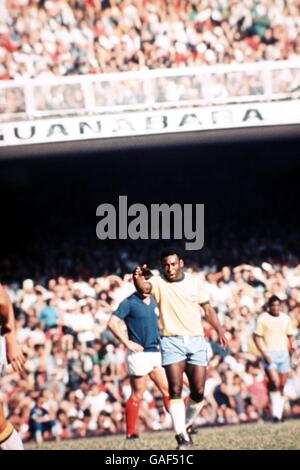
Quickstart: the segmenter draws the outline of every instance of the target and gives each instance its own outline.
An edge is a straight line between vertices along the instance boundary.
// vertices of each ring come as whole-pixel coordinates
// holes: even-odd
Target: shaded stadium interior
[[[295,264],[299,252],[300,226],[299,217],[300,137],[286,138],[228,142],[190,143],[158,147],[118,148],[114,150],[94,150],[69,154],[51,155],[41,158],[21,158],[12,156],[8,159],[0,161],[1,229],[0,267],[2,279],[9,281],[30,277],[49,277],[59,273],[72,276],[100,275],[105,272],[126,272],[127,266],[114,259],[123,251],[129,251],[132,261],[147,261],[147,256],[155,265],[160,248],[168,242],[134,241],[99,241],[96,236],[96,209],[99,204],[106,202],[117,205],[119,195],[127,195],[129,205],[138,202],[148,205],[152,203],[205,203],[205,249],[198,252],[188,252],[190,260],[199,264],[219,266],[234,265],[242,262],[257,263],[266,258]],[[66,256],[77,259],[76,267],[67,268],[60,260]],[[243,250],[245,242],[251,246],[251,253]],[[84,260],[88,257],[91,262],[87,267]],[[95,250],[98,256],[93,260]]]

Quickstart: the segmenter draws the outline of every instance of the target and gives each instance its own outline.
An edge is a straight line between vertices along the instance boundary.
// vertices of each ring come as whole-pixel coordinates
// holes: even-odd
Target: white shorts
[[[130,376],[144,376],[150,373],[153,369],[162,365],[161,354],[160,352],[146,352],[142,351],[137,353],[129,352],[127,356],[127,362],[128,372]]]

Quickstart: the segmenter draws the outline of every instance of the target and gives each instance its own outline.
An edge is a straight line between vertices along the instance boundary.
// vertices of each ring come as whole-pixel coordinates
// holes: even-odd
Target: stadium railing
[[[271,102],[283,100],[300,99],[300,59],[287,61],[234,64],[185,68],[150,70],[105,74],[67,76],[61,77],[46,75],[33,79],[23,79],[0,81],[0,122],[7,122],[21,120],[48,118],[59,116],[75,116],[138,111],[149,111],[165,109],[175,109],[188,106],[198,107],[257,102]]]

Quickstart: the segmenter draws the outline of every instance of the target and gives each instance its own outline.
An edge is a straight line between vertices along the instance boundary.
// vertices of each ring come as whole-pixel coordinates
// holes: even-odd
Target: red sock
[[[188,395],[184,398],[184,403],[186,408],[187,407],[187,403],[189,399],[189,395]]]
[[[169,400],[170,402],[169,396],[163,396],[163,401],[164,407],[167,412],[169,412]]]
[[[126,419],[126,430],[127,436],[130,435],[137,434],[136,429],[136,424],[137,420],[141,401],[135,399],[131,396],[128,400],[125,407]]]

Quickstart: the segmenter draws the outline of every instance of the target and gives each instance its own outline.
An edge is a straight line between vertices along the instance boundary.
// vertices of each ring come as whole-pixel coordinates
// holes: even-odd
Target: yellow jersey
[[[292,336],[294,333],[291,320],[289,316],[282,312],[278,316],[274,316],[268,313],[269,312],[265,312],[258,316],[256,327],[254,333],[255,334],[263,338],[265,345],[266,351],[273,352],[273,351],[288,352],[288,336]]]
[[[204,290],[198,277],[186,272],[181,280],[170,282],[162,276],[154,276],[149,281],[152,287],[151,293],[158,304],[162,329],[161,336],[182,336],[186,335],[195,336],[204,336],[204,332],[201,320],[201,315],[203,311],[201,304],[209,303],[209,298]]]

